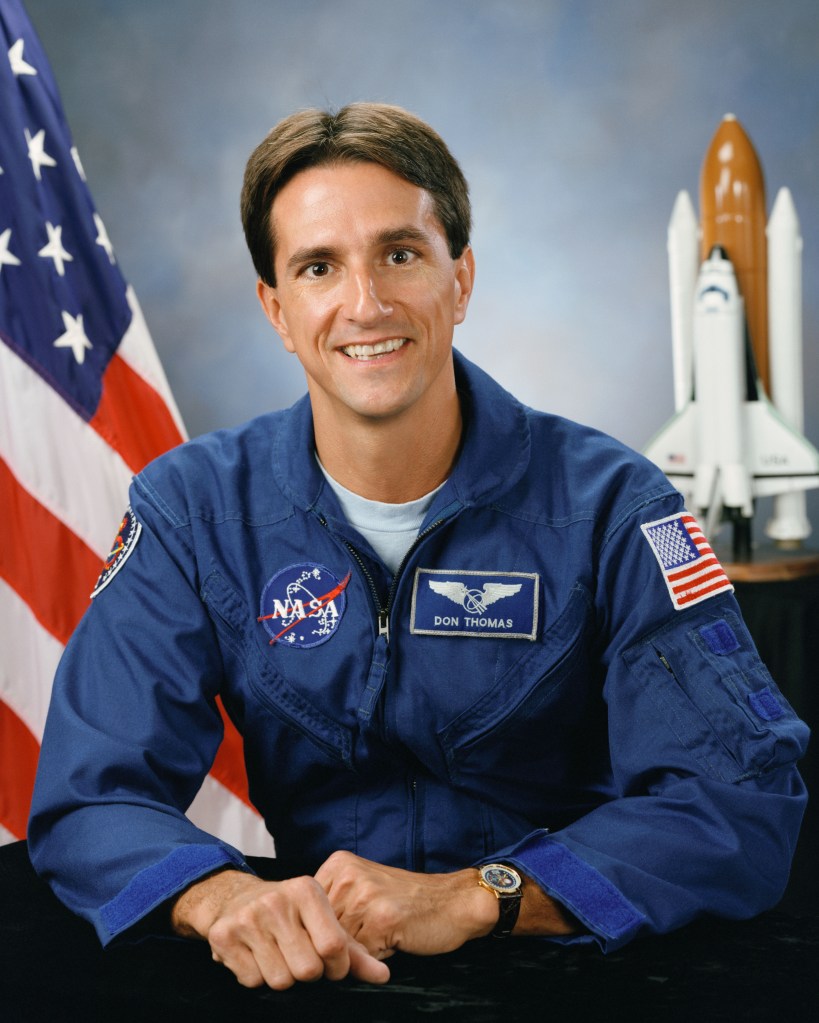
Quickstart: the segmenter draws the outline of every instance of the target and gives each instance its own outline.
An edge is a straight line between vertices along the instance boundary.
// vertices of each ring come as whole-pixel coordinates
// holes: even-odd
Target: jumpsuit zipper
[[[391,582],[387,596],[386,603],[382,605],[376,584],[362,557],[350,540],[343,541],[368,586],[376,613],[377,635],[373,661],[358,713],[359,717],[365,721],[371,718],[381,691],[386,673],[390,638],[389,619],[397,591],[398,582],[410,557],[422,541],[448,519],[442,517],[435,520],[419,533],[405,554]],[[407,870],[417,870],[419,859],[419,838],[417,822],[417,777],[411,773],[408,778],[408,823]],[[319,515],[320,523],[328,529],[326,519]]]
[[[420,543],[447,520],[442,517],[432,522],[420,532],[406,552],[391,582],[387,597],[386,603],[382,605],[379,593],[371,574],[359,552],[350,540],[343,539],[344,544],[367,583],[372,598],[376,616],[377,633],[379,637],[383,636],[388,644],[390,639],[389,618],[396,594],[398,582],[403,572],[405,565]],[[328,528],[326,519],[319,515],[319,520],[324,527]]]

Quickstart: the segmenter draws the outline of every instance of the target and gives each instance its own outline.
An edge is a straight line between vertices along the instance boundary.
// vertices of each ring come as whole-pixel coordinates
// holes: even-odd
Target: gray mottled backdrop
[[[593,424],[640,448],[673,410],[665,232],[675,194],[686,187],[697,202],[699,167],[710,139],[725,112],[735,113],[753,140],[766,172],[769,209],[778,188],[788,184],[795,198],[804,238],[807,435],[819,445],[819,4],[812,0],[374,0],[27,0],[27,8],[50,57],[93,194],[126,275],[135,287],[191,435],[290,403],[304,390],[299,367],[281,348],[258,308],[238,216],[238,195],[245,158],[273,123],[296,108],[371,99],[403,104],[432,123],[447,140],[472,182],[478,285],[466,324],[457,329],[456,344],[526,402]]]

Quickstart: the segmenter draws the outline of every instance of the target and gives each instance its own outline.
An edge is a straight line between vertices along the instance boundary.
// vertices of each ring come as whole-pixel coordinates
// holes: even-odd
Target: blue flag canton
[[[0,59],[0,329],[2,340],[39,374],[85,419],[92,418],[99,404],[102,376],[131,320],[125,281],[118,268],[102,221],[96,213],[44,51],[18,0],[5,0],[0,8],[0,44],[9,59]]]
[[[644,527],[644,531],[658,557],[663,568],[667,570],[686,564],[696,559],[700,553],[691,538],[679,516],[671,520]]]

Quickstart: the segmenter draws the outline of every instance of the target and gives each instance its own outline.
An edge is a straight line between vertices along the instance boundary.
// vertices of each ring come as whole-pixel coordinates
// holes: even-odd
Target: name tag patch
[[[410,632],[417,635],[506,638],[536,640],[539,609],[539,576],[535,573],[434,569],[420,568],[416,570],[412,599]]]

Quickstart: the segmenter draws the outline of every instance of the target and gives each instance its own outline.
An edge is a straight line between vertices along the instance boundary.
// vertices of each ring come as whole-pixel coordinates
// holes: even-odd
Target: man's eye
[[[395,250],[390,254],[390,259],[393,264],[400,265],[406,264],[410,260],[411,256],[410,251],[403,249]]]
[[[324,262],[316,262],[306,267],[305,272],[307,276],[316,278],[326,276],[329,270],[328,264]]]

